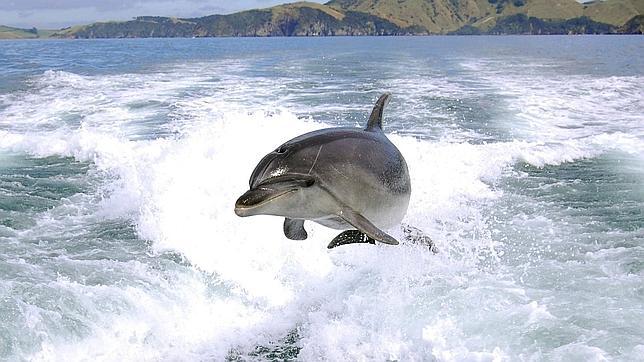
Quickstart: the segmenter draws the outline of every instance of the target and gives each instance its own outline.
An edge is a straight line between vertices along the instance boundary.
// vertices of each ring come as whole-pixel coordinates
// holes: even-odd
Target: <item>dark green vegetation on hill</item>
[[[632,34],[643,34],[644,32],[644,15],[638,15],[626,23],[621,29],[623,33]]]
[[[51,30],[41,30],[34,28],[28,29],[24,29],[5,26],[0,25],[0,39],[25,39],[46,38],[52,36],[50,35],[57,31]]]
[[[485,33],[488,34],[500,35],[505,34],[528,34],[551,35],[580,34],[611,34],[620,33],[620,29],[614,26],[607,24],[593,21],[587,17],[581,17],[565,20],[544,20],[534,17],[529,17],[524,14],[516,14],[499,19],[494,26]],[[471,35],[484,34],[481,30],[471,26],[466,26],[450,34]]]
[[[197,18],[184,18],[141,16],[130,21],[112,22],[102,22],[62,29],[46,36],[60,38],[127,38],[150,37],[203,37],[226,36],[323,36],[346,35],[416,35],[439,34],[583,34],[642,33],[642,14],[644,10],[644,0],[607,0],[581,4],[574,0],[332,0],[325,4],[303,2],[281,5],[265,9],[249,10],[227,15],[213,15]],[[37,31],[17,29],[21,32],[9,32],[10,36],[4,36],[0,31],[0,37],[17,38],[28,38],[41,37]]]

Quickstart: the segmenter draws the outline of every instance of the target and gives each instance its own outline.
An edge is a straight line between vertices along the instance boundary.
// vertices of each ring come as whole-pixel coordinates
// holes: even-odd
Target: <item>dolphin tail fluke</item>
[[[343,232],[338,235],[328,244],[327,248],[330,249],[342,245],[357,243],[364,243],[375,244],[375,240],[371,238],[362,232],[358,230],[348,230]]]
[[[391,97],[391,93],[385,93],[380,96],[375,105],[369,118],[368,123],[365,129],[367,131],[382,131],[382,119],[384,107],[386,106],[389,101]]]
[[[300,219],[293,219],[285,218],[283,226],[283,230],[285,235],[288,239],[295,240],[303,240],[307,239],[308,235],[304,227],[304,220]]]
[[[369,237],[380,242],[391,245],[398,245],[399,243],[396,239],[381,230],[362,215],[347,207],[346,207],[341,210],[339,215],[341,218]]]

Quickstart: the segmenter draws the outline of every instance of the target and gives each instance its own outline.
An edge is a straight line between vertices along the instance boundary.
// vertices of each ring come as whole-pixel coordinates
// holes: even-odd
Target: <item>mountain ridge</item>
[[[642,13],[644,9],[644,0],[617,0],[595,1],[582,4],[574,0],[332,0],[324,4],[303,1],[278,5],[269,8],[248,10],[226,15],[211,15],[193,18],[184,18],[153,16],[140,16],[128,21],[101,22],[49,31],[0,27],[0,38],[126,38],[149,37],[213,37],[236,36],[321,36],[356,35],[420,35],[443,34],[585,34],[642,33]]]

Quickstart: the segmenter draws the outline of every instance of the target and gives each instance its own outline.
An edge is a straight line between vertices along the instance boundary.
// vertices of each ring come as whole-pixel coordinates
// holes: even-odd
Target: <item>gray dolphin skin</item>
[[[332,240],[328,248],[351,243],[373,243],[377,241],[392,245],[398,244],[397,240],[382,230],[399,224],[407,211],[411,190],[410,179],[407,165],[401,153],[382,132],[382,117],[384,108],[391,96],[386,92],[377,100],[365,129],[344,127],[323,129],[301,135],[286,142],[264,157],[256,166],[250,178],[250,189],[235,202],[235,213],[239,216],[272,215],[285,217],[283,228],[285,236],[290,239],[301,240],[308,238],[303,221],[310,220],[334,229],[345,230]]]

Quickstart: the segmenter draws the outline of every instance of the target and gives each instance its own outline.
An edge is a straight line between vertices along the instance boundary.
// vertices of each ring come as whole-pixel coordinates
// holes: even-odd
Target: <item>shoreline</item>
[[[0,38],[0,41],[55,41],[100,40],[123,40],[146,39],[236,39],[281,39],[296,38],[300,39],[309,38],[313,39],[320,38],[412,38],[421,37],[425,38],[438,37],[536,37],[569,37],[600,36],[640,36],[644,35],[639,33],[596,33],[590,34],[584,33],[562,34],[518,34],[509,33],[505,34],[429,34],[407,35],[331,35],[309,36],[301,36],[297,35],[291,36],[216,36],[194,37],[103,37],[83,38],[61,37],[12,38]]]

